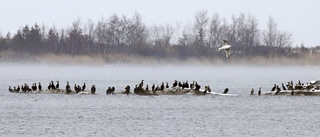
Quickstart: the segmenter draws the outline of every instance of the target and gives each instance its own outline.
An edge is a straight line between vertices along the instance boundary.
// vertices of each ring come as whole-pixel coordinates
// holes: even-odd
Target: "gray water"
[[[320,78],[319,67],[264,67],[222,66],[185,66],[181,67],[173,66],[131,66],[127,65],[85,66],[34,65],[0,64],[0,122],[0,136],[7,136],[320,136],[320,97],[298,96],[249,96],[252,87],[256,91],[262,86],[262,93],[268,92],[274,84],[280,84],[291,80],[305,82]],[[174,80],[187,81],[197,81],[201,86],[210,85],[213,91],[221,93],[227,87],[231,90],[228,92],[234,96],[208,95],[204,96],[186,95],[164,95],[158,96],[116,95],[106,96],[105,91],[108,86],[115,86],[117,91],[123,91],[126,85],[133,86],[143,80],[150,86],[154,83],[159,85],[163,82],[167,82],[171,85]],[[30,85],[35,82],[42,82],[45,89],[51,80],[60,81],[61,87],[65,87],[65,82],[69,81],[71,85],[86,83],[89,88],[93,84],[97,86],[97,95],[75,95],[53,94],[13,94],[8,92],[8,86],[14,86],[26,83]]]

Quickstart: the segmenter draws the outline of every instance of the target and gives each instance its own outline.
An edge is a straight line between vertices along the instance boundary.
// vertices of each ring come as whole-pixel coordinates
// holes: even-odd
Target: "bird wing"
[[[230,57],[230,49],[226,49],[224,50],[226,54],[226,58],[229,59]]]

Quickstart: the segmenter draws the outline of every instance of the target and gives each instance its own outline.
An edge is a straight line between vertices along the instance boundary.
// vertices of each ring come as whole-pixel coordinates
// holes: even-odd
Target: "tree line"
[[[59,29],[53,26],[48,28],[44,26],[40,27],[37,23],[32,26],[26,25],[13,34],[9,32],[4,36],[0,36],[0,51],[13,51],[22,54],[40,55],[49,53],[73,55],[94,55],[121,54],[136,55],[148,57],[153,57],[161,59],[170,58],[186,59],[190,57],[215,57],[220,58],[224,57],[224,52],[217,50],[222,44],[222,39],[227,39],[232,46],[232,56],[241,57],[261,56],[268,57],[297,57],[306,53],[313,53],[303,46],[292,48],[293,36],[290,32],[282,32],[277,28],[277,24],[273,18],[269,17],[266,28],[262,30],[259,27],[259,22],[254,16],[247,14],[233,15],[229,23],[225,18],[221,18],[217,12],[210,17],[206,11],[200,11],[195,13],[193,23],[183,26],[181,22],[178,22],[173,25],[171,24],[146,26],[142,19],[142,15],[136,12],[131,18],[124,15],[113,15],[106,19],[103,18],[96,23],[90,21],[83,23],[80,19],[76,19],[69,28]]]

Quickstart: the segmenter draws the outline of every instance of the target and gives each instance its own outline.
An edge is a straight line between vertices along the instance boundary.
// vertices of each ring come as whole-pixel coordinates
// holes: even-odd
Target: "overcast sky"
[[[272,16],[278,24],[279,30],[293,33],[294,39],[294,46],[303,43],[307,47],[320,45],[320,0],[230,0],[0,0],[0,32],[4,35],[9,31],[14,34],[20,28],[26,25],[33,25],[37,23],[41,25],[51,26],[55,25],[58,29],[70,26],[75,19],[80,18],[85,22],[89,19],[96,23],[102,17],[107,18],[114,14],[132,16],[136,11],[143,15],[143,20],[147,25],[160,24],[164,24],[168,23],[174,25],[175,22],[180,21],[184,24],[192,23],[194,19],[194,14],[198,11],[207,10],[210,18],[215,13],[229,20],[234,13],[237,17],[241,13],[250,14],[254,16],[259,20],[259,29],[264,29],[269,16]]]

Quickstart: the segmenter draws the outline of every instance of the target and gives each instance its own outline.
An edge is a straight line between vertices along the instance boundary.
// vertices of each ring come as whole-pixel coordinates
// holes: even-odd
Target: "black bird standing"
[[[9,92],[13,93],[14,91],[11,87],[10,85],[9,87]]]
[[[55,85],[54,85],[53,81],[51,81],[51,85],[52,89],[56,89]]]
[[[56,88],[59,89],[59,81],[57,81]]]
[[[125,92],[128,96],[130,92],[130,86],[128,84],[125,88],[126,91]]]
[[[41,83],[39,81],[38,88],[40,92],[42,89]]]
[[[155,89],[155,84],[153,84],[152,89],[153,92]]]
[[[271,91],[275,91],[276,87],[276,84],[274,84],[274,86]]]
[[[284,84],[282,82],[282,86],[283,90],[286,90],[286,88]]]
[[[258,95],[260,96],[261,94],[261,87],[259,87]]]
[[[95,85],[92,85],[91,90],[91,94],[95,94],[96,90]]]
[[[178,84],[177,80],[175,80],[173,84],[173,87],[176,87]]]
[[[160,88],[161,91],[165,90],[164,89],[164,82],[162,82],[162,84]]]
[[[84,83],[82,87],[82,91],[84,91],[86,88],[86,83]]]
[[[18,84],[17,91],[18,92],[20,92],[20,86]]]
[[[252,88],[250,95],[253,95],[254,93],[254,89]]]

